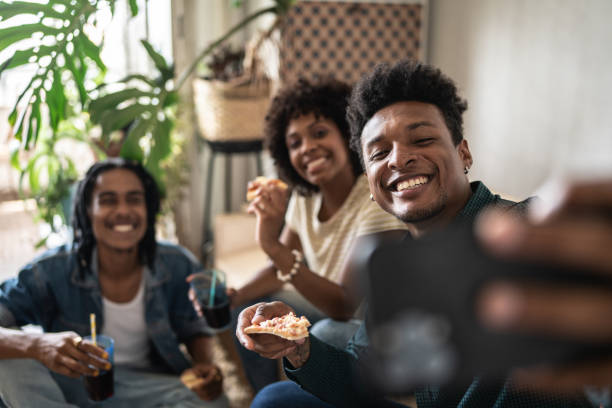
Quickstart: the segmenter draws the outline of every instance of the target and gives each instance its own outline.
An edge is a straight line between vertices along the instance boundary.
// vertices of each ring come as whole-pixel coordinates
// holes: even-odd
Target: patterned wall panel
[[[419,58],[422,45],[423,8],[421,4],[375,3],[365,3],[308,1],[298,3],[290,10],[281,38],[281,77],[284,82],[291,82],[302,76],[309,78],[316,78],[321,75],[331,75],[339,79],[354,83],[366,72],[379,62],[393,62],[406,57]]]

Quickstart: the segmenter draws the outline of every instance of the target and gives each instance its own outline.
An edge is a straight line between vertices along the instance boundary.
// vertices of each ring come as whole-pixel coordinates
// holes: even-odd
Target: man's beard
[[[417,223],[425,221],[430,219],[436,216],[442,212],[446,206],[448,196],[446,192],[442,192],[438,197],[438,199],[425,208],[420,208],[408,211],[407,213],[399,214],[396,215],[402,222],[407,223]]]

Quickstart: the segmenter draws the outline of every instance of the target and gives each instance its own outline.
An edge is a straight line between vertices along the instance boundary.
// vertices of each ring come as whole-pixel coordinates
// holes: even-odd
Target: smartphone
[[[367,295],[368,309],[366,324],[372,349],[367,364],[370,380],[385,393],[406,393],[421,385],[447,385],[469,383],[477,375],[482,381],[503,379],[513,367],[522,367],[544,363],[564,364],[578,359],[599,358],[603,355],[612,355],[611,345],[575,342],[544,335],[539,336],[491,330],[481,324],[475,312],[477,297],[484,284],[498,278],[562,285],[608,288],[612,297],[612,280],[600,275],[561,269],[550,265],[505,261],[490,256],[481,247],[475,237],[472,225],[460,223],[417,240],[407,239],[400,241],[381,240],[375,236],[361,245],[356,263]]]

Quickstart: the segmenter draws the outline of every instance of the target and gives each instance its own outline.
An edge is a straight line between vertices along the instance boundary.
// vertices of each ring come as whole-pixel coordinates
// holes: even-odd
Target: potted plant
[[[40,135],[46,125],[54,136],[43,140],[57,141],[61,122],[87,111],[92,124],[101,125],[102,131],[100,138],[86,140],[92,146],[104,147],[99,152],[104,156],[105,147],[110,147],[113,132],[124,128],[130,124],[127,134],[119,139],[119,154],[124,157],[141,160],[157,179],[161,190],[165,191],[163,165],[171,153],[171,132],[175,122],[174,111],[178,102],[178,92],[202,60],[225,43],[227,39],[261,16],[272,13],[278,16],[276,25],[295,0],[275,0],[273,5],[253,12],[204,49],[188,68],[175,79],[174,68],[147,41],[141,41],[158,72],[155,78],[143,75],[131,75],[119,82],[123,88],[117,91],[107,92],[108,87],[103,82],[106,66],[100,56],[102,44],[93,42],[87,34],[96,24],[96,12],[108,6],[113,13],[116,0],[57,0],[46,4],[22,1],[0,2],[0,24],[19,16],[29,15],[34,22],[0,28],[0,51],[10,46],[16,47],[22,44],[30,44],[26,48],[17,50],[8,58],[0,63],[0,76],[5,71],[26,64],[33,64],[37,69],[16,102],[8,118],[17,144],[11,155],[11,163],[20,170],[23,179],[28,179],[35,166],[31,165],[28,152],[37,147],[41,140]],[[68,165],[53,168],[63,174],[47,181],[61,183],[73,177],[72,167]],[[48,185],[38,191],[42,194],[66,190]],[[128,0],[133,17],[138,13],[137,0]],[[45,155],[53,157],[55,151],[47,146]],[[43,206],[54,201],[40,199],[38,205]],[[48,113],[48,123],[43,123],[45,108]],[[71,96],[70,89],[76,89],[76,97]]]
[[[248,141],[254,139],[261,139],[261,125],[268,106],[270,89],[269,76],[263,68],[263,59],[259,54],[262,46],[266,41],[278,48],[273,35],[281,25],[285,14],[293,1],[279,1],[276,6],[283,11],[277,13],[274,22],[269,29],[255,36],[246,44],[245,49],[234,51],[228,46],[218,49],[208,57],[206,62],[207,72],[194,79],[193,84],[195,105],[199,127],[206,141]],[[241,22],[236,27],[240,27],[246,22]],[[256,18],[258,13],[254,13],[251,17]],[[236,121],[235,117],[240,117],[241,121]]]

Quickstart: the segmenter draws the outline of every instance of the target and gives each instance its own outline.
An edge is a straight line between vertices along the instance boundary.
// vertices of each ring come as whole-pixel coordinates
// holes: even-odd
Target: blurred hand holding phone
[[[554,180],[545,184],[538,194],[542,199],[530,208],[529,219],[517,219],[506,214],[490,211],[481,216],[476,229],[477,235],[488,251],[500,258],[544,263],[572,268],[577,274],[595,274],[609,279],[612,275],[612,178],[592,178],[588,180],[569,182]],[[612,328],[610,321],[612,297],[607,286],[585,288],[580,286],[560,288],[545,284],[524,284],[509,281],[484,288],[480,311],[485,323],[499,329],[538,334],[543,333],[565,339],[577,339],[587,342],[612,343]],[[609,406],[610,387],[612,382],[612,357],[603,353],[598,359],[578,361],[563,367],[559,365],[517,370],[513,373],[512,380],[516,385],[550,391],[561,389],[569,391],[583,390],[586,384],[605,388],[600,394],[609,396],[598,401],[591,399],[595,406]]]
[[[463,383],[478,375],[484,380],[505,378],[515,367],[529,367],[541,364],[567,364],[572,362],[597,360],[605,356],[612,357],[612,342],[610,338],[586,338],[582,336],[560,336],[556,332],[517,330],[484,324],[482,319],[483,289],[493,282],[508,281],[522,285],[544,285],[561,290],[596,290],[612,298],[612,274],[608,275],[565,267],[553,262],[532,259],[520,261],[495,257],[484,250],[474,234],[472,226],[467,224],[455,224],[445,230],[436,232],[419,239],[400,242],[379,241],[374,237],[360,252],[362,257],[359,262],[369,301],[368,330],[373,351],[368,365],[372,380],[384,393],[405,393],[420,385]]]

